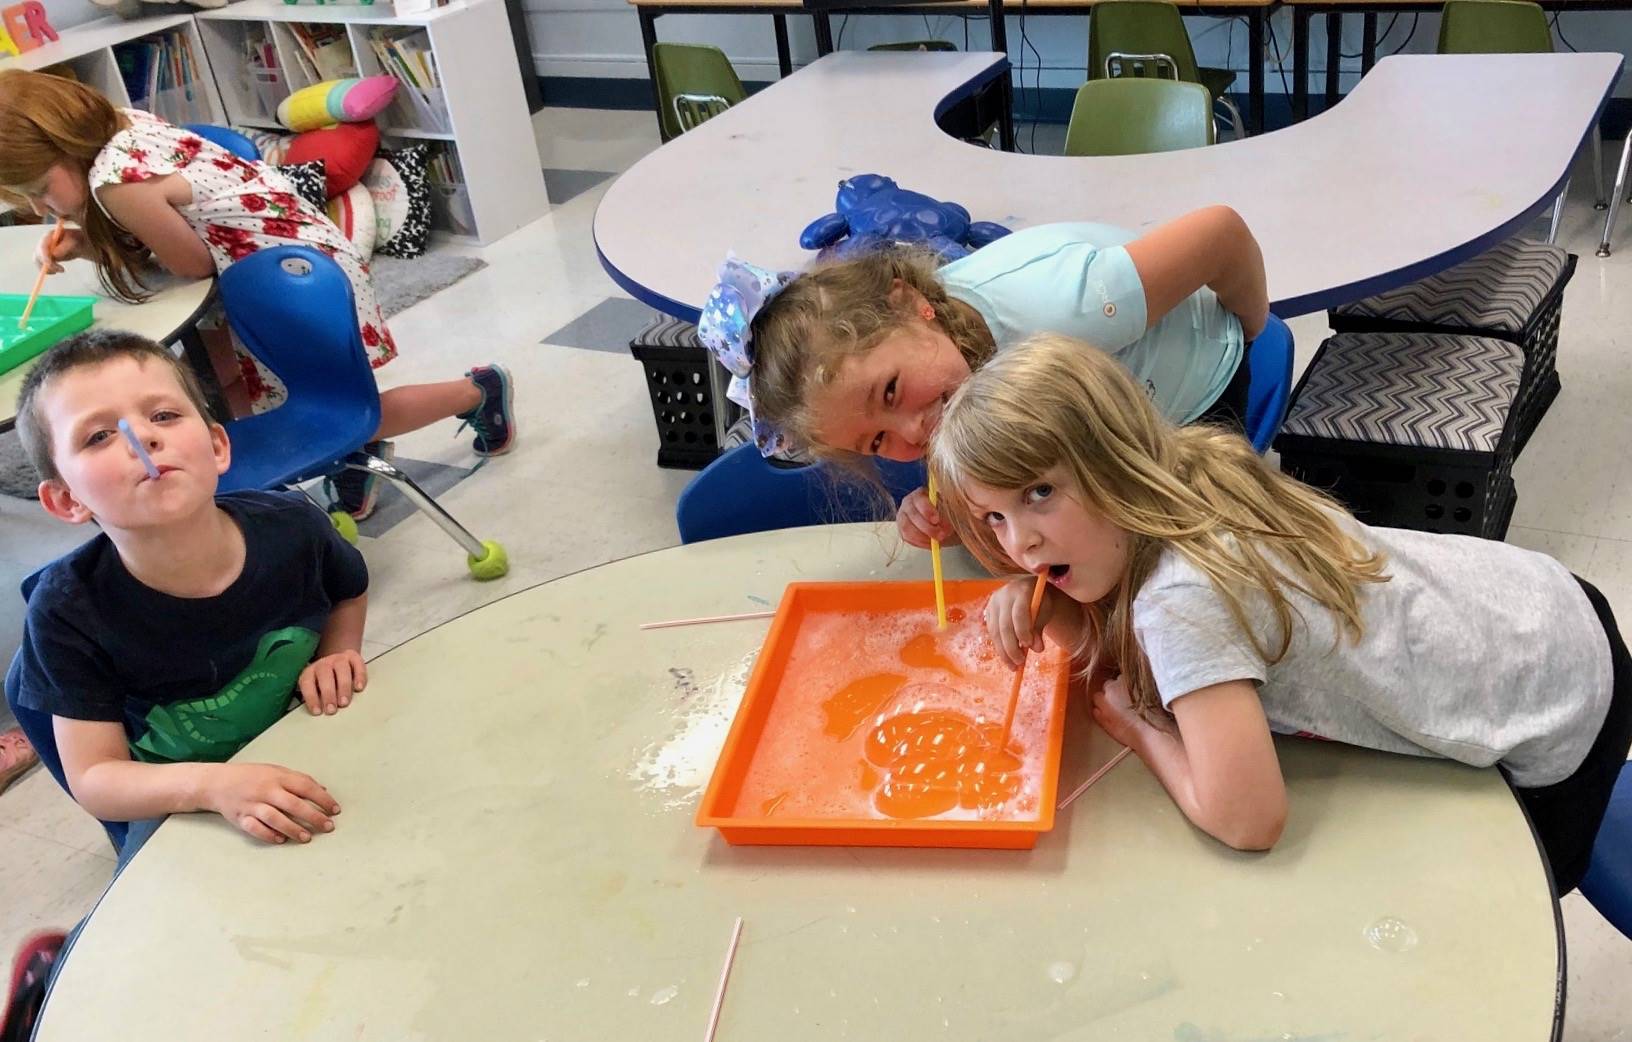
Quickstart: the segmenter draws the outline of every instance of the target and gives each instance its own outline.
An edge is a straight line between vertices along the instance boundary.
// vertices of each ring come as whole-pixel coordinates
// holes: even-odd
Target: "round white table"
[[[1621,54],[1405,55],[1384,58],[1335,109],[1287,129],[1200,149],[1132,156],[1063,158],[1005,153],[964,144],[938,129],[935,114],[1009,69],[1001,53],[840,53],[824,57],[647,155],[616,180],[597,207],[593,231],[603,264],[615,281],[640,301],[693,323],[728,250],[762,266],[798,270],[815,257],[797,244],[803,226],[833,209],[837,181],[869,171],[893,177],[904,187],[965,205],[973,218],[1017,228],[1054,221],[1101,221],[1137,231],[1207,204],[1228,203],[1240,212],[1261,242],[1274,311],[1288,319],[1433,275],[1515,233],[1556,196],[1622,69]]]
[[[51,295],[91,295],[99,298],[94,307],[94,327],[130,330],[159,343],[171,343],[192,327],[213,296],[214,279],[184,279],[162,274],[150,280],[156,293],[140,305],[127,304],[107,295],[100,285],[93,263],[83,260],[68,262],[63,273],[48,277],[42,292]],[[26,294],[31,291],[39,270],[32,257],[38,241],[46,232],[38,226],[0,227],[0,292]],[[32,362],[0,374],[0,432],[14,425],[17,395]]]
[[[1270,854],[1237,854],[1192,828],[1137,758],[1125,760],[1071,806],[1032,852],[731,847],[692,820],[767,620],[640,631],[640,622],[747,611],[775,603],[789,580],[927,578],[927,554],[898,548],[892,531],[857,524],[769,533],[672,549],[613,563],[524,591],[432,630],[370,663],[370,688],[336,718],[291,714],[240,755],[310,771],[343,805],[337,830],[304,846],[264,847],[202,813],[168,821],[103,896],[58,977],[37,1036],[40,1042],[161,1039],[486,1040],[690,1039],[702,1037],[734,918],[745,920],[718,1035],[719,1040],[1284,1039],[1457,1038],[1535,1042],[1552,1033],[1561,961],[1556,905],[1527,822],[1497,772],[1289,739],[1278,744],[1291,795],[1290,824]],[[1075,703],[1070,709],[1060,790],[1066,793],[1116,749]],[[951,574],[974,574],[963,553],[948,553]]]

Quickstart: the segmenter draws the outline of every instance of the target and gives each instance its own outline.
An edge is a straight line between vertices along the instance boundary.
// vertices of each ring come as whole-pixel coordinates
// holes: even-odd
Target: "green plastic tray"
[[[31,360],[59,341],[90,326],[93,320],[93,306],[97,298],[89,296],[41,296],[32,312],[26,329],[19,330],[18,323],[27,304],[28,296],[15,294],[0,294],[0,374],[9,371]]]

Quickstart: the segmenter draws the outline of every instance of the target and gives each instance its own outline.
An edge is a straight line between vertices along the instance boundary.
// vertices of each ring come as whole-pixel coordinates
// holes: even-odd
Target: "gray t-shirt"
[[[1293,612],[1293,634],[1285,658],[1269,666],[1230,615],[1223,598],[1204,573],[1169,548],[1134,599],[1134,624],[1164,706],[1193,691],[1230,680],[1254,680],[1272,729],[1403,754],[1444,757],[1480,767],[1501,763],[1519,787],[1540,787],[1566,779],[1582,762],[1607,717],[1612,681],[1610,653],[1603,626],[1579,585],[1566,569],[1550,557],[1502,543],[1468,537],[1379,528],[1344,519],[1363,544],[1386,555],[1387,582],[1359,587],[1364,638],[1356,645],[1331,613],[1299,591],[1283,586]],[[1278,647],[1279,631],[1266,596],[1259,591],[1243,599],[1247,617],[1267,651]]]

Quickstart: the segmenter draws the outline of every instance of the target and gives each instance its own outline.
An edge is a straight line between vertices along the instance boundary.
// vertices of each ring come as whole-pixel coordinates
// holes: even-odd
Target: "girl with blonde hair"
[[[1178,427],[1162,418],[1117,361],[1063,337],[1041,336],[1016,347],[975,373],[950,399],[930,448],[929,465],[944,491],[946,512],[970,549],[996,574],[1030,573],[994,594],[986,609],[988,630],[1011,666],[1048,638],[1076,650],[1088,676],[1111,678],[1092,696],[1094,720],[1138,754],[1194,824],[1233,847],[1262,850],[1276,843],[1289,811],[1272,732],[1501,768],[1533,820],[1561,894],[1578,884],[1632,737],[1632,664],[1603,595],[1545,555],[1481,538],[1367,527],[1330,499],[1274,470],[1236,433],[1206,426]],[[1051,583],[1035,622],[1027,609],[1036,574]]]
[[[1025,227],[947,264],[919,249],[889,248],[817,265],[803,273],[772,273],[729,257],[701,314],[699,337],[734,375],[732,398],[748,408],[762,452],[802,451],[857,468],[871,456],[906,462],[920,459],[947,397],[976,369],[1032,333],[1065,333],[1117,358],[1144,385],[1164,415],[1178,423],[1209,421],[1244,426],[1252,343],[1267,323],[1269,305],[1262,254],[1246,222],[1230,207],[1210,205],[1137,233],[1088,221]],[[905,498],[896,519],[904,540],[919,547],[956,538],[920,489]]]

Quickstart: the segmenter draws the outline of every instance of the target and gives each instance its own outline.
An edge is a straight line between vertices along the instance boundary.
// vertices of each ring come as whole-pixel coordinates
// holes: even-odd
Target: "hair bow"
[[[782,433],[757,417],[749,380],[754,360],[751,325],[755,317],[795,276],[790,272],[773,272],[738,259],[734,254],[729,254],[717,273],[719,279],[702,307],[698,325],[698,338],[732,375],[727,397],[747,409],[755,442],[763,455],[770,456],[790,447]]]

